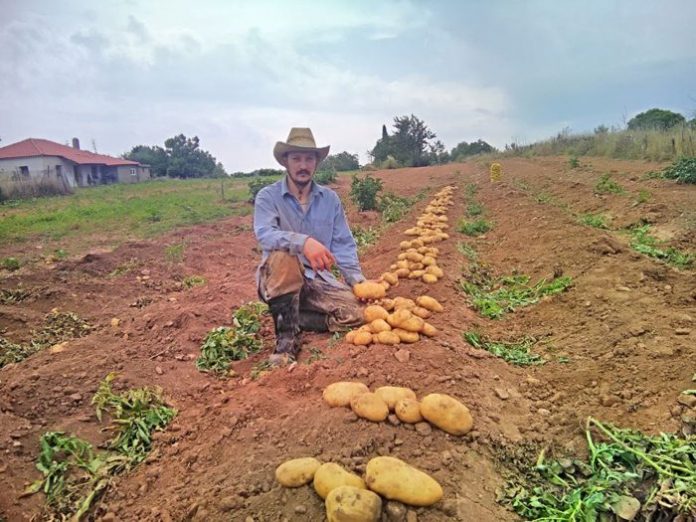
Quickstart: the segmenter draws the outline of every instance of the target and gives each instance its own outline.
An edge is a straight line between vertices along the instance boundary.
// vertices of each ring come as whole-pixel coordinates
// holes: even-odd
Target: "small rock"
[[[117,518],[117,515],[113,512],[108,512],[101,518],[102,522],[116,522]]]
[[[691,395],[683,394],[683,393],[678,396],[677,401],[678,403],[688,407],[691,408],[696,407],[696,395]]]
[[[68,345],[68,341],[63,341],[65,342],[58,343],[52,346],[49,350],[49,352],[54,354],[63,352],[67,349]]]
[[[82,401],[83,398],[81,394],[79,393],[74,393],[70,395],[69,394],[69,399],[70,399],[74,402],[78,402]]]
[[[112,327],[116,328],[117,327],[120,325],[120,319],[118,318],[112,318],[110,323]]]
[[[296,505],[294,509],[295,513],[302,514],[306,513],[307,512],[307,508],[303,505]]]
[[[499,399],[503,400],[507,400],[510,396],[507,390],[503,388],[497,387],[493,389],[496,395],[497,395]]]
[[[416,512],[410,509],[407,513],[406,518],[406,522],[416,522],[418,521],[418,517]]]
[[[633,520],[641,509],[641,503],[636,498],[629,496],[620,496],[616,502],[611,507],[614,512],[620,519],[629,521]]]
[[[407,511],[404,505],[398,502],[394,501],[388,501],[385,507],[385,511],[387,515],[387,519],[391,522],[404,522],[406,519]]]
[[[422,436],[427,436],[431,434],[432,432],[432,428],[429,423],[425,422],[420,422],[415,424],[415,428],[416,432]]]
[[[156,366],[155,369],[155,373],[159,375],[163,375],[164,371],[163,370],[160,366]]]
[[[344,415],[343,419],[345,423],[352,423],[358,421],[358,417],[352,410]]]
[[[409,350],[405,349],[400,349],[394,353],[394,357],[401,363],[405,363],[409,361],[410,359],[411,354]]]
[[[388,421],[391,425],[396,426],[400,425],[402,423],[401,422],[395,414],[390,414],[388,417]]]
[[[619,400],[617,397],[605,394],[600,397],[600,403],[602,406],[609,407],[619,402]]]
[[[686,328],[679,328],[675,329],[675,334],[678,335],[690,335],[691,331],[690,329]]]
[[[537,411],[537,412],[540,416],[547,417],[551,415],[551,414],[550,410],[543,408],[539,408]]]

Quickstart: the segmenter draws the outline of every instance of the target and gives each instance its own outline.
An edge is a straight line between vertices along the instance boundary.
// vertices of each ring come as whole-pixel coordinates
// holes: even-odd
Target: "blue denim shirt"
[[[305,277],[312,279],[317,276],[330,283],[339,284],[329,270],[323,270],[316,273],[302,253],[306,238],[312,237],[328,248],[335,257],[338,267],[346,282],[351,285],[364,280],[357,254],[356,244],[348,225],[342,204],[337,194],[332,190],[312,182],[308,203],[308,209],[304,213],[296,197],[290,193],[286,177],[262,189],[256,196],[254,214],[254,231],[263,251],[263,262],[273,250],[283,250],[299,256],[305,268]]]

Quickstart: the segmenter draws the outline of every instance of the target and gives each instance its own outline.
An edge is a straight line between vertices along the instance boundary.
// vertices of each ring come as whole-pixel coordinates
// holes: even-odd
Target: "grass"
[[[205,285],[207,281],[205,277],[197,275],[192,275],[184,278],[182,282],[183,286],[188,289],[198,286]]]
[[[492,228],[493,224],[485,219],[479,219],[472,221],[468,221],[462,218],[457,225],[457,231],[466,235],[471,236],[478,236],[486,233]]]
[[[536,303],[543,297],[558,294],[568,289],[572,283],[572,278],[568,276],[560,277],[547,282],[544,278],[533,285],[529,285],[530,277],[525,275],[514,275],[493,280],[485,278],[477,282],[461,279],[459,283],[460,289],[469,295],[473,308],[485,317],[496,319],[519,308],[528,306]]]
[[[176,243],[166,246],[164,250],[164,257],[166,262],[172,264],[179,263],[183,261],[186,244],[185,240],[180,242]]]
[[[588,454],[586,460],[563,458],[547,458],[543,449],[534,462],[517,462],[517,469],[498,496],[500,502],[506,504],[525,520],[572,521],[616,520],[615,515],[625,520],[672,520],[679,515],[685,520],[693,520],[696,516],[696,441],[694,437],[680,438],[673,434],[647,435],[639,431],[618,428],[590,417],[586,421],[585,432]]]
[[[261,302],[252,302],[241,306],[233,313],[232,327],[218,327],[208,333],[201,347],[201,354],[196,361],[196,367],[203,372],[210,372],[226,377],[231,362],[248,358],[251,354],[258,353],[263,347],[259,332],[261,328],[261,316],[268,308]]]
[[[602,214],[585,213],[578,216],[578,222],[584,225],[600,229],[608,229],[607,217]]]
[[[220,180],[203,179],[187,180],[156,180],[134,184],[118,184],[89,188],[78,188],[73,195],[40,198],[3,205],[3,218],[0,222],[0,246],[20,241],[39,239],[57,240],[96,235],[114,237],[127,236],[137,238],[151,237],[180,226],[190,225],[220,218],[242,212],[245,207],[242,203],[247,197],[249,191],[243,180],[225,180],[225,201],[220,198]]]
[[[475,217],[481,215],[483,212],[483,206],[479,203],[475,201],[470,201],[467,205],[466,213],[468,217]]]
[[[636,200],[635,205],[635,206],[649,202],[651,200],[652,196],[651,192],[645,189],[639,189],[639,194]]]
[[[513,342],[491,341],[486,339],[476,332],[466,332],[462,334],[464,339],[470,344],[476,348],[483,349],[502,359],[511,364],[519,366],[542,365],[546,361],[540,356],[530,352],[536,341],[531,338],[526,338]]]
[[[645,225],[635,227],[631,232],[631,236],[630,246],[636,251],[643,254],[681,269],[689,269],[696,265],[696,256],[691,253],[685,253],[673,247],[663,248],[659,240],[650,235],[650,225]]]
[[[377,227],[365,227],[355,226],[350,228],[360,253],[377,241],[381,232]]]
[[[478,254],[472,246],[468,244],[460,241],[457,245],[457,250],[471,261],[474,262],[478,259]]]
[[[10,271],[15,271],[20,268],[20,264],[19,260],[13,257],[5,257],[0,260],[0,268]]]
[[[138,465],[151,452],[153,441],[152,434],[156,431],[163,431],[178,412],[167,406],[163,400],[161,390],[156,388],[143,388],[127,390],[119,394],[112,392],[111,383],[117,375],[112,373],[103,380],[92,400],[92,404],[96,406],[96,414],[100,423],[105,412],[111,419],[111,424],[105,429],[114,432],[114,436],[109,443],[106,451],[97,454],[90,443],[74,435],[67,435],[61,432],[47,432],[40,438],[40,452],[35,466],[44,476],[26,488],[25,494],[32,494],[40,491],[45,494],[47,505],[52,512],[51,520],[81,520],[110,485],[113,477]]]
[[[604,173],[599,179],[596,184],[594,188],[595,193],[600,194],[622,194],[626,191],[616,182],[612,179],[610,173]]]

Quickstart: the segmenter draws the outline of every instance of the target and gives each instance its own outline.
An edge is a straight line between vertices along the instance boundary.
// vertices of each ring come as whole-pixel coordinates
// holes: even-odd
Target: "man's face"
[[[298,188],[302,188],[308,185],[311,181],[315,172],[317,164],[316,154],[313,152],[289,152],[286,157],[286,166],[289,176]]]

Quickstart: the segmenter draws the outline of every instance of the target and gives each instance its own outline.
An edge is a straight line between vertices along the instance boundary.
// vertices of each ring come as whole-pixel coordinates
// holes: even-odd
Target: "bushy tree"
[[[212,176],[215,170],[216,164],[215,158],[208,152],[199,149],[199,137],[187,138],[185,135],[181,134],[165,140],[165,146],[169,160],[167,170],[167,175],[175,177],[186,178],[196,178]]]
[[[391,155],[401,166],[414,167],[428,165],[432,162],[431,145],[429,141],[435,138],[436,134],[430,130],[422,120],[412,114],[408,116],[394,117],[393,134],[389,135],[383,126],[382,138],[378,140],[375,146],[369,153],[375,163],[381,164]]]
[[[684,124],[686,120],[684,116],[669,110],[654,108],[637,115],[630,120],[627,125],[629,130],[667,130],[677,125]]]
[[[478,139],[476,142],[468,143],[465,141],[460,143],[451,150],[450,156],[453,161],[460,161],[469,156],[472,156],[478,154],[495,152],[497,150],[482,139]]]
[[[150,166],[152,175],[158,177],[167,175],[168,159],[166,151],[162,148],[158,146],[151,146],[139,145],[134,147],[133,147],[131,151],[123,155],[123,158],[145,164]]]
[[[360,168],[358,156],[357,154],[351,154],[345,151],[334,155],[329,155],[320,165],[319,170],[324,171],[336,171],[338,172],[343,171],[356,170]]]

